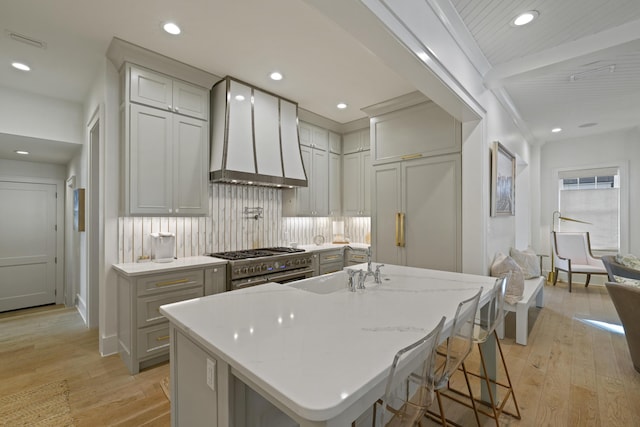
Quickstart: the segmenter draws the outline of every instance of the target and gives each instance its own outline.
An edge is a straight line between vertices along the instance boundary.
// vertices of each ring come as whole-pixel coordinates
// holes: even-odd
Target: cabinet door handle
[[[326,255],[325,260],[331,260],[341,258],[341,256],[339,255],[329,255],[331,256],[327,256]]]
[[[165,341],[169,339],[171,337],[168,335],[164,336],[162,336],[156,337],[156,341],[160,342],[161,341]]]
[[[402,160],[408,160],[412,159],[421,158],[422,156],[422,154],[420,153],[415,153],[417,154],[406,155],[401,157]]]
[[[396,221],[395,225],[396,227],[395,240],[396,246],[400,247],[404,247],[405,246],[404,239],[404,214],[399,212],[397,213],[396,214]]]
[[[183,279],[173,280],[174,281],[159,282],[154,285],[157,287],[161,287],[175,285],[179,284],[186,283],[190,280],[186,278]]]

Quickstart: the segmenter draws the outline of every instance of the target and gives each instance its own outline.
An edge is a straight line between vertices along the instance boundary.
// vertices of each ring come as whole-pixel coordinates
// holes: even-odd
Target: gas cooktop
[[[290,253],[294,253],[305,252],[304,249],[300,249],[287,247],[272,247],[268,248],[264,248],[244,250],[236,251],[213,253],[209,256],[227,260],[240,260],[254,258],[282,255]]]

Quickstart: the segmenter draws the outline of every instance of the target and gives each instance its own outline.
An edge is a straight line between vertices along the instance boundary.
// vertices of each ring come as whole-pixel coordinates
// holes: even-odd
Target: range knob
[[[254,273],[255,271],[255,266],[254,268],[253,266],[249,268],[249,272]]]
[[[237,268],[233,270],[233,274],[237,274],[236,275],[240,273],[240,270]]]
[[[244,267],[243,269],[242,267],[242,273],[247,274],[248,272],[248,267]]]
[[[267,266],[264,264],[262,264],[262,265],[258,267],[258,271],[265,271],[267,270]]]
[[[280,265],[278,261],[274,261],[273,266],[275,269],[279,268]]]
[[[300,263],[300,259],[296,259],[295,261],[295,265],[299,265]]]

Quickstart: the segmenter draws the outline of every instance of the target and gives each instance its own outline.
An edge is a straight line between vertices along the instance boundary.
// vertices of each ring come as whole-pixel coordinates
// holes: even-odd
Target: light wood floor
[[[564,282],[555,287],[545,286],[545,309],[530,309],[532,327],[527,347],[515,344],[512,314],[506,319],[507,337],[502,342],[523,418],[519,421],[504,417],[502,425],[518,426],[637,426],[640,419],[640,375],[633,368],[624,337],[588,324],[579,319],[590,319],[620,324],[605,288],[596,286],[574,286],[570,295]],[[102,358],[99,354],[97,331],[85,329],[76,310],[57,306],[0,314],[0,397],[35,385],[66,379],[69,385],[71,411],[79,426],[168,426],[170,422],[170,405],[159,385],[160,381],[170,371],[167,363],[131,376],[117,355]],[[448,405],[447,415],[466,426],[475,424],[468,409],[458,406]],[[492,420],[482,419],[485,426],[493,425]],[[473,368],[475,354],[468,363]]]

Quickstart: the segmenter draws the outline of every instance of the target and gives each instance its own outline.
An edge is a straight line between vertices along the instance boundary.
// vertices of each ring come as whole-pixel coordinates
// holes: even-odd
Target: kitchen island
[[[265,426],[346,426],[370,409],[377,398],[382,396],[388,369],[397,350],[415,341],[433,329],[443,315],[447,317],[443,338],[448,335],[458,303],[472,296],[482,287],[481,305],[488,300],[495,278],[397,266],[384,266],[382,284],[368,283],[365,291],[349,292],[346,286],[346,274],[341,272],[282,285],[272,283],[164,306],[160,310],[171,322],[171,363],[172,425]]]

